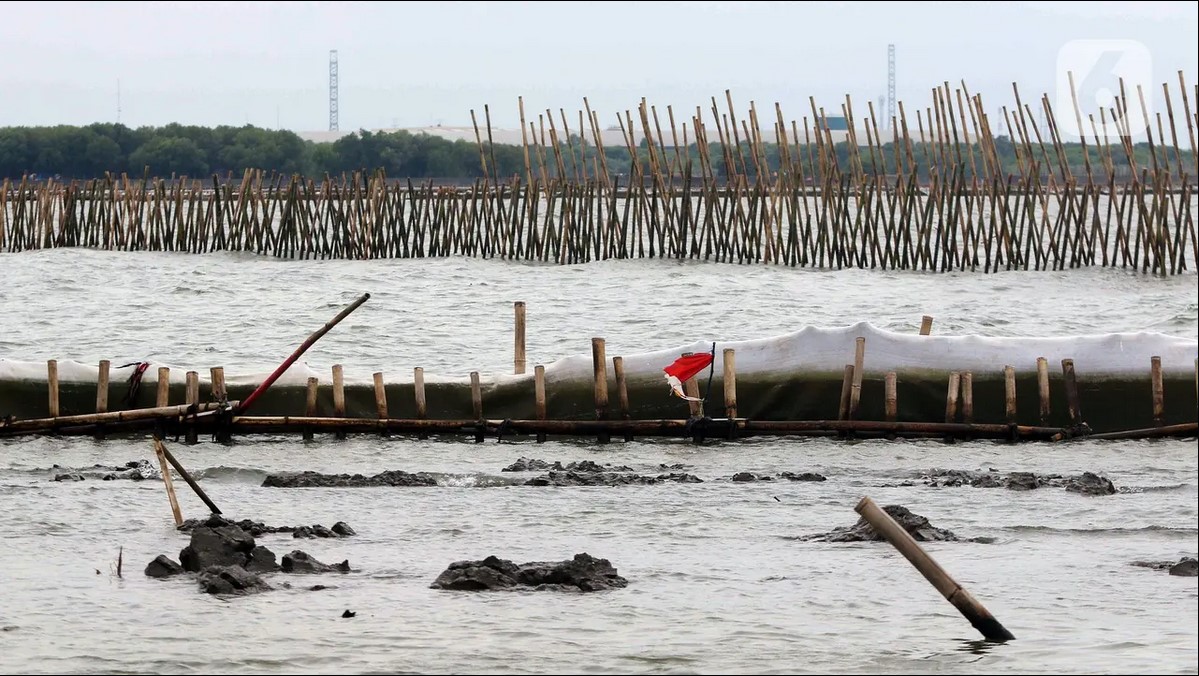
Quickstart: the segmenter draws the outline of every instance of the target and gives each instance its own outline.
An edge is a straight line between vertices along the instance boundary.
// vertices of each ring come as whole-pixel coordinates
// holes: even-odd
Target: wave
[[[1034,532],[1055,533],[1063,533],[1100,536],[1109,534],[1122,535],[1130,535],[1142,533],[1159,532],[1185,534],[1193,536],[1199,535],[1199,528],[1191,527],[1181,527],[1153,525],[1131,528],[1118,527],[1114,528],[1061,528],[1049,526],[1041,526],[1017,525],[1000,527],[1003,531],[1030,533]]]
[[[1123,486],[1118,488],[1118,493],[1149,493],[1166,492],[1193,489],[1197,487],[1195,484],[1185,483],[1150,486]]]

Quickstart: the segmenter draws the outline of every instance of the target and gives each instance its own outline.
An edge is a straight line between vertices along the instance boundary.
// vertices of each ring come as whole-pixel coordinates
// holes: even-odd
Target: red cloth
[[[712,363],[713,357],[711,353],[698,353],[680,357],[671,364],[663,369],[667,375],[676,377],[681,382],[685,382],[707,367]]]

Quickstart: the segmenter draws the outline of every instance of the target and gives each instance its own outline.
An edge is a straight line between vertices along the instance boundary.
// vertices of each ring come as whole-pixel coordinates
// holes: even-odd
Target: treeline
[[[360,170],[381,171],[392,178],[469,180],[483,176],[478,145],[472,142],[448,140],[426,134],[358,132],[331,143],[307,142],[294,133],[247,126],[198,127],[175,124],[133,129],[120,124],[98,123],[86,126],[22,127],[0,128],[0,178],[87,179],[106,175],[208,177],[214,175],[240,176],[247,168],[316,178]],[[567,176],[584,170],[590,177],[604,165],[612,176],[630,175],[633,162],[625,146],[605,146],[602,159],[593,144],[574,135],[559,148]],[[725,154],[719,143],[709,143],[707,160],[717,178],[729,175],[726,163],[731,159],[737,173],[756,178],[756,166],[762,163],[772,174],[779,169],[778,145],[764,143],[755,163],[754,151],[747,142]],[[979,146],[956,145],[947,158],[945,147],[912,142],[909,155],[924,178],[931,163],[947,166],[960,161],[962,175],[984,174]],[[859,163],[864,174],[896,174],[896,154],[891,143],[873,149],[840,143],[834,147],[837,169],[850,173]],[[1035,160],[1040,175],[1058,171],[1059,159],[1051,147],[1046,157],[1037,146],[1018,160],[1016,143],[1003,136],[995,138],[995,150],[1005,173],[1020,175],[1022,159],[1027,173]],[[525,174],[525,151],[521,146],[497,145],[487,149],[487,162],[493,177],[507,178]],[[1090,144],[1085,158],[1081,144],[1064,144],[1064,157],[1073,172],[1081,173],[1088,158],[1096,176],[1105,176],[1105,153]],[[695,174],[701,173],[700,150],[694,143],[685,150],[666,147],[665,159],[677,174],[690,156]],[[1171,173],[1195,177],[1193,159],[1172,154],[1165,156]],[[1122,146],[1112,146],[1109,155],[1119,177],[1127,176],[1131,165]],[[1135,146],[1133,161],[1140,168],[1154,167],[1154,158],[1147,143]],[[815,149],[799,148],[807,178],[818,165]],[[553,148],[540,150],[547,176],[557,174]],[[530,149],[533,171],[540,174],[537,149]],[[900,155],[908,162],[909,147],[901,142]],[[644,140],[638,154],[649,158]],[[978,156],[974,162],[968,161],[971,152]]]

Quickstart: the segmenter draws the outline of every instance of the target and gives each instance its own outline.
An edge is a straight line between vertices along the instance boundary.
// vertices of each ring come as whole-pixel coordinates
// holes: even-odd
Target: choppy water
[[[159,552],[176,557],[188,538],[174,531],[159,481],[52,482],[52,464],[75,468],[153,457],[147,439],[0,439],[0,672],[426,672],[923,673],[928,672],[1197,673],[1199,598],[1195,580],[1128,565],[1132,560],[1176,560],[1199,549],[1199,470],[1195,440],[1021,445],[771,439],[694,446],[683,441],[503,443],[359,436],[345,441],[278,437],[171,446],[228,515],[280,525],[349,522],[360,535],[342,540],[294,540],[283,534],[260,538],[280,556],[297,546],[326,561],[349,559],[356,572],[330,577],[272,576],[295,587],[229,600],[203,596],[190,579],[151,580],[140,571]],[[22,360],[147,358],[185,364],[268,369],[354,297],[369,290],[373,298],[305,356],[313,366],[340,362],[363,375],[420,366],[450,374],[511,368],[511,301],[529,302],[529,360],[546,361],[588,350],[590,336],[606,336],[610,353],[650,350],[703,338],[743,339],[866,320],[884,328],[915,331],[922,313],[936,316],[935,332],[1029,335],[1148,330],[1194,337],[1198,323],[1195,275],[1163,280],[1112,270],[978,274],[836,272],[643,261],[560,267],[473,260],[286,262],[229,255],[193,256],[58,250],[0,257],[0,356]],[[988,644],[890,545],[806,543],[792,538],[854,523],[860,497],[904,505],[964,537],[993,536],[995,543],[928,544],[933,556],[1018,637],[1008,644]],[[609,559],[630,582],[629,588],[587,596],[524,592],[483,595],[429,590],[428,585],[450,561],[494,554],[517,561],[562,559],[583,551]],[[605,488],[517,487],[501,468],[521,456],[627,464],[646,474],[662,464],[683,463],[705,483]],[[1094,498],[1047,487],[1026,493],[977,488],[888,487],[935,467],[1052,473],[1100,472],[1127,492]],[[266,473],[289,469],[374,473],[388,469],[439,472],[442,485],[427,488],[269,489],[258,486]],[[822,483],[731,483],[738,472],[817,471],[830,478]],[[203,505],[178,481],[185,516],[201,516]],[[126,560],[122,579],[113,573],[120,547]],[[307,592],[316,581],[336,588]]]

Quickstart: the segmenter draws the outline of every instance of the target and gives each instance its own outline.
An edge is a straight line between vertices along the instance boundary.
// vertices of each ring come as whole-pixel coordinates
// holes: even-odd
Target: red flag
[[[691,400],[694,398],[685,396],[682,390],[682,383],[690,379],[712,363],[714,356],[710,353],[697,353],[680,357],[671,364],[663,369],[666,375],[666,379],[673,393],[680,398]]]

